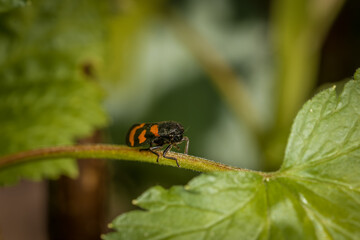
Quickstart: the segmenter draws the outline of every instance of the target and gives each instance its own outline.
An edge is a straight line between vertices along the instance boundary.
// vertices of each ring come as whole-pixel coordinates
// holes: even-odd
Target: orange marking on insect
[[[132,129],[129,135],[129,141],[131,144],[131,146],[134,146],[134,136],[137,130],[141,128],[146,124],[144,123],[141,124],[137,126]]]
[[[158,134],[158,125],[157,124],[152,126],[151,125],[150,132],[156,136],[157,137],[161,136]]]
[[[139,141],[139,143],[142,143],[146,141],[146,137],[145,136],[146,130],[143,130],[138,137]]]

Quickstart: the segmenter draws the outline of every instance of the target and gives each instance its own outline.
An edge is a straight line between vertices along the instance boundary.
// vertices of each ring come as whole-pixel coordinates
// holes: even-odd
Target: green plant
[[[104,126],[106,122],[105,113],[100,103],[103,93],[91,77],[84,72],[82,68],[89,62],[95,61],[92,52],[96,52],[99,40],[91,28],[81,28],[82,24],[89,22],[100,23],[91,16],[77,16],[78,10],[84,7],[84,3],[79,2],[73,5],[66,4],[55,1],[51,1],[33,8],[18,8],[12,11],[0,15],[0,79],[0,127],[1,131],[0,146],[0,156],[18,151],[56,145],[69,145],[74,143],[74,139],[87,136],[92,132],[94,127]],[[62,174],[74,177],[77,175],[77,167],[73,159],[61,159],[54,162],[45,161],[28,165],[27,164],[0,172],[0,184],[7,183],[15,183],[21,178],[36,180],[44,178],[56,179]],[[9,9],[25,4],[25,1],[7,1],[0,3],[0,9]],[[96,5],[87,4],[88,11],[95,10]],[[72,16],[72,21],[67,20],[67,16]],[[88,41],[83,45],[83,37]],[[90,47],[92,51],[88,51]]]
[[[158,186],[152,188],[132,203],[148,211],[137,210],[121,215],[110,225],[116,232],[103,235],[103,239],[200,239],[204,238],[217,239],[288,239],[357,239],[360,235],[359,173],[360,161],[360,104],[360,88],[359,69],[355,75],[355,80],[349,81],[338,95],[335,86],[319,93],[305,104],[299,112],[292,127],[282,167],[276,172],[265,173],[233,168],[215,164],[210,161],[173,153],[177,157],[182,167],[202,171],[216,171],[213,173],[201,175],[184,187],[178,186],[166,190]],[[80,147],[65,150],[60,148],[39,150],[10,156],[0,159],[2,167],[25,161],[56,157],[96,157],[145,161],[153,161],[151,153],[142,153],[126,147],[96,146]],[[160,161],[168,165],[174,165],[173,161]],[[222,174],[215,170],[225,170]]]
[[[360,69],[355,73],[354,80],[349,81],[342,90],[334,87],[321,92],[303,106],[294,122],[283,159],[281,149],[292,118],[314,84],[321,45],[328,29],[344,1],[340,0],[334,1],[322,12],[321,2],[297,1],[288,2],[279,0],[274,3],[274,22],[280,33],[276,45],[280,53],[278,69],[281,87],[275,126],[268,133],[262,129],[260,116],[250,104],[251,98],[246,87],[221,55],[199,34],[180,18],[168,18],[168,23],[188,47],[211,78],[239,120],[253,131],[255,136],[265,142],[263,147],[270,170],[282,162],[281,168],[275,172],[261,172],[233,167],[197,157],[175,153],[169,154],[179,159],[180,167],[204,173],[185,186],[176,186],[167,190],[159,186],[150,189],[132,203],[144,209],[122,214],[109,225],[114,232],[103,235],[104,239],[323,239],[356,239],[360,237],[360,210],[359,181],[360,137],[359,105],[360,95]],[[161,0],[154,4],[144,3],[130,19],[121,22],[118,17],[110,18],[102,12],[104,5],[95,1],[50,1],[0,0],[0,134],[0,186],[14,184],[20,179],[56,179],[61,175],[77,177],[77,168],[73,158],[102,158],[155,163],[153,154],[120,145],[73,145],[75,140],[90,135],[95,128],[106,126],[106,117],[101,105],[103,95],[98,85],[97,73],[108,79],[124,74],[120,69],[127,69],[127,58],[123,59],[117,55],[116,47],[122,51],[127,42],[132,40],[149,15],[155,14],[161,6]],[[105,24],[113,34],[107,50],[103,47],[104,39],[99,30]],[[105,74],[101,70],[104,52],[110,55],[111,62]],[[161,158],[160,165],[176,166],[174,161]],[[30,4],[37,7],[18,8]],[[294,79],[298,87],[294,88],[292,84]],[[124,37],[125,29],[131,33]]]
[[[360,79],[346,83],[344,90],[337,97],[335,86],[318,94],[306,103],[297,115],[290,134],[283,164],[279,171],[271,173],[251,172],[231,172],[207,174],[196,178],[184,187],[173,187],[168,190],[159,187],[152,187],[133,203],[148,211],[134,211],[118,217],[110,226],[118,232],[107,235],[104,239],[302,239],[356,239],[360,237],[359,171],[360,163]]]

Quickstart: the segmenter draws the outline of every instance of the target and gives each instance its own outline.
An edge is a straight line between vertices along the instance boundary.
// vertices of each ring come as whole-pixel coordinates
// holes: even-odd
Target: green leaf
[[[318,94],[304,105],[298,114],[293,125],[286,150],[284,162],[280,170],[273,173],[251,172],[232,172],[204,174],[194,179],[185,187],[176,186],[166,190],[158,186],[150,189],[133,202],[147,211],[139,210],[130,212],[117,217],[110,226],[116,231],[103,236],[106,240],[122,239],[261,239],[360,239],[360,89],[360,81],[351,80],[346,85],[338,97],[334,87]]]
[[[243,231],[239,226],[249,223],[249,232],[251,231],[253,236],[259,236],[265,233],[261,229],[261,223],[266,221],[267,216],[264,185],[260,175],[248,173],[229,173],[225,174],[213,174],[203,175],[191,181],[189,185],[185,187],[173,187],[169,190],[165,190],[160,187],[155,187],[149,190],[134,202],[139,206],[150,210],[149,212],[139,211],[134,211],[123,215],[118,218],[112,223],[117,232],[107,235],[104,239],[202,239],[207,235],[209,239],[226,239],[232,236],[242,240],[248,233]],[[251,217],[250,222],[244,222]]]
[[[100,42],[99,32],[101,28],[98,13],[98,5],[86,1],[35,1],[31,7],[15,10],[5,15],[0,15],[0,134],[0,155],[5,155],[19,151],[42,147],[73,144],[76,139],[88,136],[98,127],[103,126],[107,120],[101,105],[103,93],[93,78],[85,73],[82,66],[96,61],[92,56],[96,53],[100,53],[97,49]],[[11,184],[22,178],[37,180],[44,178],[57,178],[61,173],[73,177],[77,175],[77,168],[75,162],[70,159],[58,159],[27,164],[0,170],[0,185]],[[89,24],[88,28],[83,26]]]
[[[30,2],[27,0],[0,0],[0,13],[8,11],[18,7],[22,7],[27,5]]]

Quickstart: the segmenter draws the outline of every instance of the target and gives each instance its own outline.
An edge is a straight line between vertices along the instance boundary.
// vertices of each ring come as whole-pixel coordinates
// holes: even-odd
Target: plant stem
[[[327,1],[319,0],[296,0],[292,1],[280,0],[276,0],[273,4],[272,19],[274,27],[274,46],[277,53],[277,75],[279,83],[279,92],[277,121],[281,128],[289,128],[297,112],[308,97],[315,84],[320,58],[321,49],[326,36],[333,22],[340,11],[345,1],[343,0],[331,0]]]
[[[66,158],[92,158],[111,159],[137,161],[155,163],[156,163],[156,157],[153,153],[146,151],[140,151],[136,148],[132,148],[121,145],[113,145],[96,144],[92,145],[61,146],[33,150],[17,153],[0,158],[0,169],[1,169],[23,163],[47,159]],[[224,171],[234,171],[255,172],[255,171],[233,167],[205,159],[180,153],[170,152],[167,156],[176,157],[182,169],[183,168],[201,172]],[[173,160],[160,157],[159,162],[160,165],[176,166],[176,162]]]

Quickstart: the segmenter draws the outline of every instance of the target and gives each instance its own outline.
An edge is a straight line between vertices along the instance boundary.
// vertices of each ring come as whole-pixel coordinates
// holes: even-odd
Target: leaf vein
[[[312,129],[311,130],[311,131],[307,137],[307,139],[312,139],[312,137],[319,124],[320,124],[323,117],[324,109],[326,109],[327,104],[332,95],[330,93],[325,101],[325,103],[321,105],[320,114],[319,112],[319,117],[316,119]],[[299,155],[299,159],[303,159],[304,154],[307,149],[306,150],[306,145],[305,143],[302,147]],[[304,128],[304,125],[307,121],[304,120],[302,124],[301,130],[302,129]],[[307,116],[309,115],[309,112],[308,111]]]
[[[320,178],[316,178],[301,176],[294,176],[296,175],[290,176],[288,175],[285,177],[290,178],[299,181],[307,181],[320,183],[336,185],[334,186],[338,188],[339,189],[344,190],[344,189],[360,193],[360,189],[353,188],[353,187],[346,184],[343,184],[337,181],[331,181],[326,179]]]
[[[259,191],[260,190],[258,190],[254,192],[253,196],[250,197],[247,201],[242,204],[238,204],[240,205],[233,210],[235,211],[229,212],[231,213],[225,215],[217,220],[203,227],[195,229],[188,229],[184,230],[174,233],[170,233],[166,235],[159,238],[153,238],[154,240],[157,239],[166,239],[177,236],[194,232],[198,232],[207,230],[219,223],[227,219],[231,219],[234,215],[237,212],[243,208],[253,200]]]
[[[307,162],[309,163],[298,165],[299,166],[294,166],[290,168],[286,169],[286,172],[294,172],[315,166],[316,166],[338,159],[338,158],[351,153],[359,149],[360,149],[360,142],[359,144],[354,146],[355,147],[350,148],[346,151],[344,151],[340,153],[333,155],[329,155],[331,156],[324,157],[318,160],[317,159]],[[297,171],[294,171],[295,170]]]
[[[313,209],[312,211],[309,211],[308,207],[304,205],[302,201],[298,195],[299,194],[296,194],[287,186],[281,182],[279,182],[289,193],[296,198],[299,204],[302,208],[303,210],[306,214],[308,218],[311,222],[314,228],[315,229],[316,229],[316,223],[313,218],[312,213]],[[324,230],[325,231],[326,231],[329,236],[331,236],[328,231],[325,224],[322,220],[323,219],[318,219],[320,220],[319,222],[322,226]],[[315,234],[318,235],[319,234],[315,231]],[[318,238],[319,239],[320,239],[319,235]],[[334,239],[333,237],[332,239]]]

